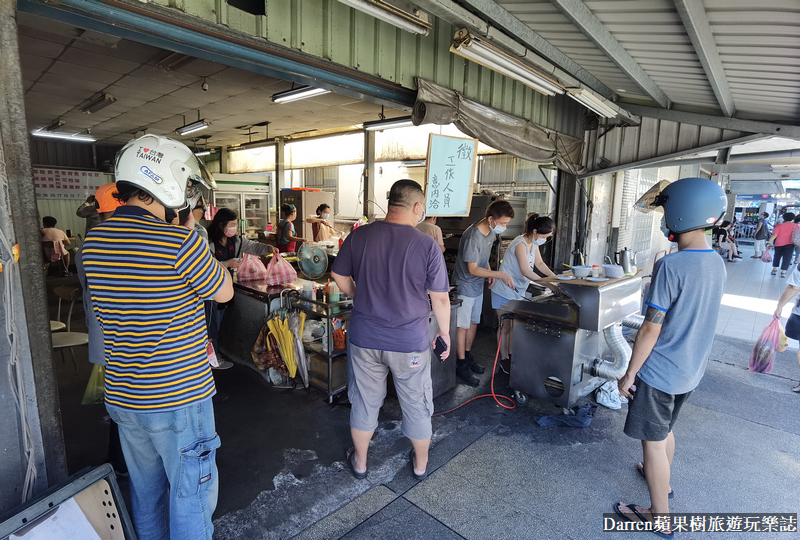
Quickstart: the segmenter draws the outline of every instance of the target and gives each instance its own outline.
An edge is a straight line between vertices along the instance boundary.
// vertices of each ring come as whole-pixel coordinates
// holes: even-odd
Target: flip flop
[[[636,464],[636,468],[640,475],[646,480],[646,477],[644,471],[644,467],[643,462],[639,462]],[[668,498],[672,500],[675,496],[674,490],[671,488],[670,493],[669,491]]]
[[[353,460],[354,455],[356,450],[352,447],[346,451],[346,460],[350,468],[351,472],[355,478],[360,480],[366,478],[368,474],[368,469],[363,472],[358,472],[355,468]]]
[[[416,480],[420,481],[425,480],[428,476],[428,468],[426,464],[426,469],[423,474],[419,475],[415,472],[415,462],[414,464],[415,451],[412,449],[410,453],[410,458],[409,458],[412,474]]]
[[[633,504],[626,504],[625,506],[635,514],[641,522],[647,523],[648,521],[636,508],[637,505]],[[620,503],[615,503],[613,507],[615,513],[624,520],[631,522],[636,522],[620,510]],[[668,534],[655,530],[649,531],[663,538],[673,540],[675,537],[675,533],[671,532]]]

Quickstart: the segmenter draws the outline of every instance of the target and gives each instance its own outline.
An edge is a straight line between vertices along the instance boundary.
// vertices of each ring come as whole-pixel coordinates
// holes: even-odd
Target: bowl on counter
[[[605,277],[610,278],[621,278],[625,277],[625,273],[621,265],[615,265],[607,264],[603,266],[604,272]]]
[[[571,269],[574,276],[578,278],[583,278],[588,277],[591,273],[591,267],[587,266],[572,266]]]

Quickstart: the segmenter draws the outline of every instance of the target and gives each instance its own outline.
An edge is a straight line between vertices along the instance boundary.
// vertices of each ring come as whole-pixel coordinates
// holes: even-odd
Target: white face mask
[[[321,218],[324,219],[328,219],[330,218],[330,214],[328,213],[323,213],[322,215],[321,213]]]
[[[535,245],[539,246],[544,245],[547,241],[547,239],[545,238],[540,237],[534,241]]]

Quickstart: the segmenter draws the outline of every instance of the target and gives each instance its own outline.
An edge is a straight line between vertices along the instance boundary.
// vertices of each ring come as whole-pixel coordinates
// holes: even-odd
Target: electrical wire
[[[15,260],[11,245],[0,229],[0,243],[8,255],[8,259],[0,260],[3,266],[3,296],[2,300],[6,322],[6,337],[10,347],[10,360],[8,368],[9,380],[12,392],[19,415],[23,431],[22,443],[24,456],[27,461],[26,465],[25,478],[22,491],[22,503],[27,502],[33,495],[34,488],[38,475],[36,467],[35,450],[31,426],[29,420],[23,384],[24,376],[20,356],[20,333],[15,321],[15,303],[11,293],[12,287],[15,282],[15,274],[18,270],[18,264]]]
[[[501,407],[507,410],[512,410],[516,408],[516,403],[510,397],[496,394],[494,387],[494,382],[502,337],[502,332],[500,336],[492,370],[491,385],[491,393],[473,397],[457,406],[446,411],[432,414],[432,417],[442,416],[453,412],[476,400],[489,397],[494,398],[495,402]],[[382,414],[391,420],[397,421],[401,421],[402,418],[395,417],[386,413],[381,409]],[[500,399],[506,400],[512,404],[510,405],[506,405],[501,402]]]

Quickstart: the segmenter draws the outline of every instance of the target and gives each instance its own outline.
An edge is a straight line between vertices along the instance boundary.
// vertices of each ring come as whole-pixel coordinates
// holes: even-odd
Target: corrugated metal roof
[[[736,117],[769,121],[797,121],[800,117],[800,0],[703,0],[708,22],[736,108]],[[687,31],[672,0],[585,0],[584,4],[679,109],[719,111],[720,106]],[[622,100],[647,100],[641,89],[549,0],[500,0],[496,2],[619,94]]]

